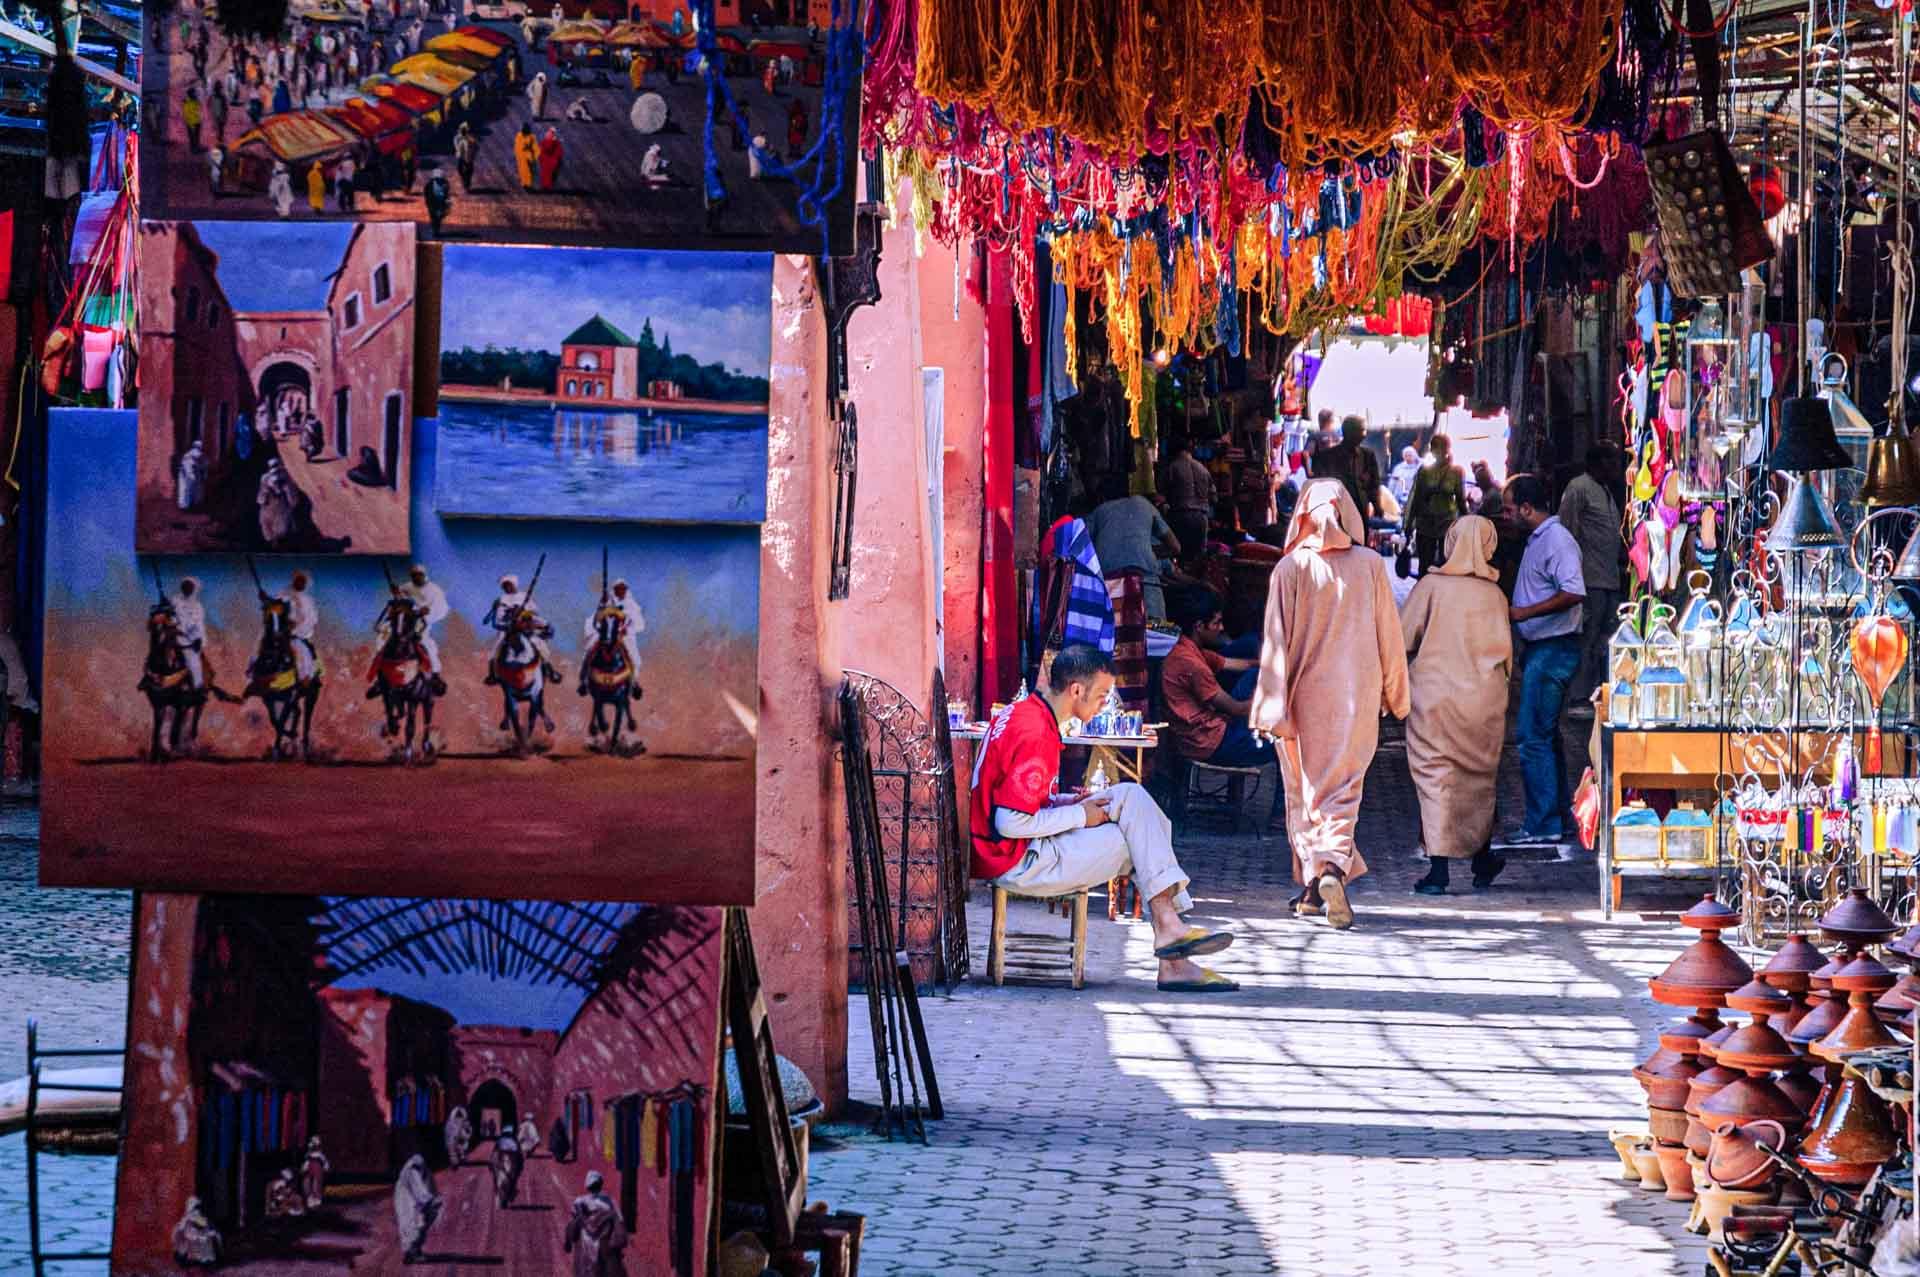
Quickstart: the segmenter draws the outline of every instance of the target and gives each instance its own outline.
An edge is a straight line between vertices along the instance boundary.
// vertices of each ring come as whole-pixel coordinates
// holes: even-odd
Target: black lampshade
[[[1847,468],[1853,465],[1852,458],[1837,439],[1830,405],[1826,399],[1809,396],[1788,399],[1784,401],[1780,433],[1768,461],[1773,470],[1795,472],[1825,471]]]

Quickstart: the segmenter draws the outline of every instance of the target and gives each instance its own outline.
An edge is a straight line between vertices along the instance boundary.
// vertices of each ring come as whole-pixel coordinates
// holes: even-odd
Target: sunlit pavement
[[[1234,928],[1237,944],[1209,963],[1243,984],[1238,995],[1178,997],[1157,993],[1146,924],[1109,923],[1095,897],[1086,990],[985,985],[986,891],[969,908],[977,980],[924,1004],[947,1114],[923,1148],[846,1134],[815,1146],[809,1197],[870,1215],[863,1274],[1055,1273],[1538,1274],[1598,1267],[1623,1275],[1700,1273],[1706,1244],[1680,1231],[1687,1209],[1619,1180],[1607,1128],[1645,1120],[1643,1094],[1629,1074],[1667,1012],[1647,999],[1645,982],[1688,940],[1670,913],[1687,895],[1632,893],[1627,906],[1668,910],[1601,921],[1592,858],[1511,864],[1493,892],[1473,893],[1462,871],[1447,898],[1408,895],[1425,864],[1414,857],[1413,801],[1397,749],[1387,746],[1374,766],[1360,837],[1375,870],[1352,891],[1359,924],[1346,934],[1292,915],[1285,840],[1194,833],[1178,844],[1204,923]],[[863,1004],[855,995],[850,1072],[856,1100],[878,1099]],[[1020,929],[1065,928],[1039,904],[1015,903]],[[1501,806],[1518,810],[1510,776]],[[1248,806],[1264,815],[1266,788]]]

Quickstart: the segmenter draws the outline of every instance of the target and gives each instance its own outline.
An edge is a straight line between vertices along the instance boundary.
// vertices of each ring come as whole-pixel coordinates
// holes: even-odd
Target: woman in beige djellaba
[[[1471,858],[1473,887],[1487,889],[1506,863],[1490,849],[1497,772],[1504,738],[1513,655],[1507,599],[1498,586],[1498,572],[1489,562],[1499,541],[1494,524],[1481,516],[1457,519],[1445,536],[1445,562],[1422,577],[1408,597],[1401,619],[1410,668],[1412,706],[1407,729],[1407,757],[1419,803],[1429,873],[1412,888],[1418,895],[1446,894],[1451,860]]]
[[[1343,482],[1324,478],[1307,484],[1290,522],[1283,557],[1270,581],[1259,678],[1249,713],[1252,729],[1277,738],[1295,877],[1304,888],[1293,904],[1297,913],[1324,914],[1331,926],[1343,930],[1354,923],[1346,888],[1368,869],[1354,839],[1366,772],[1375,754],[1381,713],[1404,717],[1408,711],[1408,679],[1403,638],[1384,559],[1367,546],[1360,514]]]

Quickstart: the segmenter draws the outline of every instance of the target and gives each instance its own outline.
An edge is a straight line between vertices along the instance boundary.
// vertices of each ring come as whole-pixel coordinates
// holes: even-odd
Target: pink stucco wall
[[[832,501],[832,437],[825,396],[825,327],[811,263],[806,257],[775,257],[767,518],[763,524],[759,677],[756,903],[751,916],[758,962],[778,1050],[803,1068],[830,1105],[846,1097],[847,947],[846,864],[837,831],[843,828],[828,711],[840,677],[838,632],[845,605],[828,603]]]

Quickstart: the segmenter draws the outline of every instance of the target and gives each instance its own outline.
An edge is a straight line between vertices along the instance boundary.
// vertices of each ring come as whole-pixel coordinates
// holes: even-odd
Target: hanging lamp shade
[[[1895,582],[1920,585],[1920,527],[1912,535],[1892,570],[1891,577]]]
[[[1832,512],[1817,486],[1804,475],[1795,477],[1779,516],[1767,537],[1766,548],[1775,553],[1829,549],[1839,546],[1844,540],[1837,526]]]
[[[1816,396],[1788,398],[1783,405],[1780,433],[1768,461],[1771,469],[1794,472],[1825,471],[1847,468],[1852,465],[1852,459],[1837,439],[1830,401]]]
[[[1867,434],[1872,432],[1871,423],[1838,382],[1822,388],[1821,397],[1827,401],[1836,432],[1843,431],[1856,434]]]

